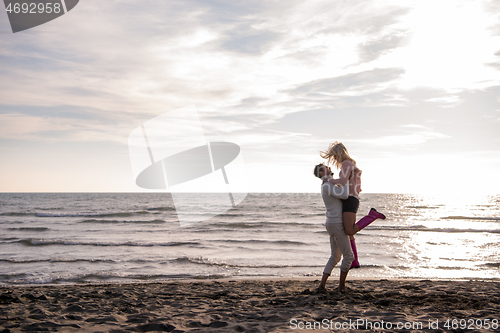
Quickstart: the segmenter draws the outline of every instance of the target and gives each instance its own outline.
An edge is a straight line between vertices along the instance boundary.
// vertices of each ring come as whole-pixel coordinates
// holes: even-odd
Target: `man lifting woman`
[[[336,264],[342,259],[340,268],[339,291],[346,292],[345,282],[349,269],[359,267],[356,245],[353,235],[377,219],[386,219],[384,215],[371,208],[369,214],[356,222],[356,214],[359,207],[359,195],[361,191],[361,171],[357,166],[355,160],[350,157],[345,146],[339,142],[333,142],[326,151],[322,151],[320,155],[340,170],[339,178],[335,179],[329,166],[321,164],[316,165],[314,169],[314,175],[323,181],[321,192],[326,210],[326,221],[325,226],[330,236],[331,256],[326,264],[318,290],[325,291],[327,280]]]

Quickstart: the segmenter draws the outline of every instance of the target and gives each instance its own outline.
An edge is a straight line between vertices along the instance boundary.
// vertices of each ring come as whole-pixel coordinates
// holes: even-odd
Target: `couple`
[[[356,166],[356,162],[349,155],[345,146],[339,142],[334,142],[327,150],[320,153],[321,157],[325,158],[340,170],[339,179],[334,179],[330,167],[321,163],[315,166],[314,175],[323,180],[321,191],[326,210],[326,221],[325,226],[330,236],[331,255],[325,267],[318,291],[325,291],[327,280],[336,264],[342,259],[340,268],[339,291],[346,292],[345,282],[349,269],[359,267],[355,242],[353,235],[378,218],[385,219],[384,215],[371,208],[369,214],[361,219],[356,224],[356,215],[359,205],[359,194],[361,190],[361,170]]]

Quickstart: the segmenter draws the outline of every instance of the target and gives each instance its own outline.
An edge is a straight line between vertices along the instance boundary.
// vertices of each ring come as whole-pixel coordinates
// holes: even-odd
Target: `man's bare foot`
[[[342,293],[346,293],[347,291],[347,287],[344,285],[339,285],[338,288],[339,292]]]
[[[321,286],[321,285],[317,288],[317,292],[320,293],[326,293],[326,288],[325,286]]]

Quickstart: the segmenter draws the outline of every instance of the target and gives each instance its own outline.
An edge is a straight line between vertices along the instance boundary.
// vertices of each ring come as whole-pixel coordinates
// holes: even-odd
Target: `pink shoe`
[[[379,218],[381,219],[385,219],[386,217],[385,215],[378,212],[373,208],[372,207],[369,213],[369,214],[360,219],[356,224],[359,228],[359,230],[361,230],[370,224],[375,220]]]
[[[369,214],[367,214],[376,218],[374,219],[386,219],[386,216],[383,214],[378,212],[375,208],[371,208]]]

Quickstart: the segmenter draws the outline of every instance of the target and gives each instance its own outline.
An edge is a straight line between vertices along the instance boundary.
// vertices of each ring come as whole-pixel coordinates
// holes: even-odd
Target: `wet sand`
[[[500,282],[481,281],[378,280],[372,281],[356,280],[348,281],[349,292],[341,294],[336,291],[335,282],[329,281],[327,293],[316,293],[318,280],[283,279],[279,280],[209,280],[135,284],[106,284],[0,287],[0,332],[206,332],[261,332],[352,331],[363,330],[385,332],[500,332],[500,328],[491,320],[500,320]],[[489,329],[484,328],[489,323]]]

